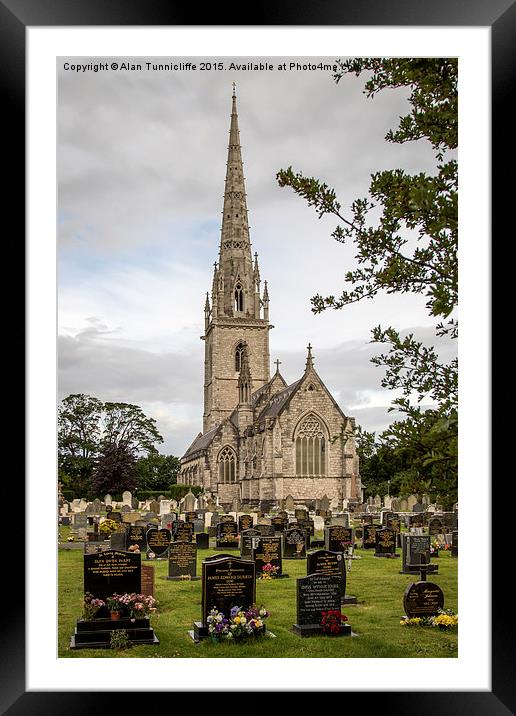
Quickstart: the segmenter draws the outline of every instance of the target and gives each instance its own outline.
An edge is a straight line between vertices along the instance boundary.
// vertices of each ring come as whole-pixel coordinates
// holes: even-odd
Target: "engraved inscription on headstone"
[[[309,539],[305,531],[299,528],[295,528],[291,529],[287,529],[283,534],[284,546],[284,559],[294,559],[305,558],[306,556],[307,543]]]
[[[141,552],[144,552],[146,548],[146,531],[143,526],[139,526],[131,525],[127,533],[127,538],[126,545],[128,549],[131,546],[136,544]]]
[[[444,595],[441,589],[437,584],[425,581],[419,581],[408,586],[405,591],[403,599],[403,606],[408,617],[433,616],[437,615],[444,606]]]
[[[253,520],[252,515],[245,514],[239,516],[238,521],[238,532],[240,533],[245,530],[253,528]]]
[[[163,528],[160,529],[156,528],[151,528],[146,532],[147,548],[148,553],[153,553],[158,558],[166,556],[167,551],[171,542],[172,536],[170,530]]]
[[[354,545],[354,530],[349,527],[345,527],[337,525],[330,525],[324,529],[325,539],[325,549],[336,552],[347,552],[349,548]]]
[[[270,564],[278,569],[276,576],[282,576],[282,542],[281,537],[261,537],[254,538],[252,550],[252,558],[256,565],[256,573],[257,577],[261,574],[265,565]]]
[[[342,553],[326,550],[317,550],[307,553],[307,574],[325,574],[339,577],[340,583],[340,594],[341,598],[345,596],[346,586],[346,573],[344,557]]]
[[[380,529],[379,526],[370,524],[363,524],[363,530],[362,545],[363,549],[372,549],[376,547],[376,532]]]
[[[375,556],[381,557],[382,556],[392,556],[396,554],[396,531],[386,527],[377,531],[376,535]]]
[[[318,634],[321,630],[322,612],[330,610],[341,610],[340,578],[334,575],[318,574],[311,575],[297,579],[296,591],[297,601],[297,622],[293,627],[294,632],[299,635],[312,632]]]
[[[173,542],[169,548],[169,558],[168,579],[177,579],[185,577],[196,578],[197,556],[197,548],[196,544],[189,542]]]
[[[239,544],[238,545],[237,524],[232,520],[231,522],[220,522],[217,524],[216,539],[216,547],[218,548],[227,549],[238,548]]]
[[[89,592],[99,599],[104,599],[116,592],[117,594],[139,592],[141,585],[141,554],[110,550],[103,552],[84,556],[84,593]]]
[[[255,562],[234,558],[223,558],[209,562],[204,561],[202,567],[202,618],[203,624],[207,623],[207,617],[211,609],[215,608],[228,616],[232,607],[237,605],[247,610],[255,601]]]
[[[240,549],[241,557],[251,557],[252,553],[253,538],[260,536],[260,531],[256,529],[248,529],[241,532],[240,537]]]

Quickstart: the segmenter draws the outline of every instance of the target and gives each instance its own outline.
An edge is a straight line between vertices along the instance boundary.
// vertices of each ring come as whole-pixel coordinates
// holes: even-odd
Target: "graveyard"
[[[403,617],[437,614],[437,606],[458,613],[458,547],[455,529],[446,549],[433,550],[434,539],[445,527],[435,515],[398,514],[385,510],[379,513],[350,514],[273,512],[269,515],[209,513],[203,510],[167,512],[159,517],[159,503],[151,510],[108,512],[117,529],[106,538],[101,527],[107,515],[97,503],[97,516],[75,513],[59,524],[58,566],[59,570],[58,657],[83,658],[314,658],[449,658],[458,656],[458,630],[403,625]],[[207,616],[214,605],[226,612],[236,606],[250,607],[252,603],[269,611],[265,636],[238,643],[208,638]],[[158,600],[156,610],[145,619],[110,623],[108,611],[100,611],[90,623],[82,618],[85,591],[106,600],[112,592],[141,592]],[[323,632],[320,625],[321,609],[337,609],[347,617],[337,639]],[[108,648],[110,630],[126,631],[131,639],[129,648]],[[261,578],[266,565],[272,566],[272,577]]]

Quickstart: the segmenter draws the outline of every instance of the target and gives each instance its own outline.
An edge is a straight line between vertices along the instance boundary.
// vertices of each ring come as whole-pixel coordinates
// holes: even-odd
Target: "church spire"
[[[247,205],[239,131],[235,89],[233,84],[232,107],[229,137],[228,154],[224,198],[220,253],[220,263],[223,262],[225,254],[229,252],[231,255],[236,251],[247,254],[251,261]]]

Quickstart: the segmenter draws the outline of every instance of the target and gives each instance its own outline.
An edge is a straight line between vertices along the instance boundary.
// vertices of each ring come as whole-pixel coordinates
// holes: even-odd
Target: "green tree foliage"
[[[333,76],[337,84],[347,75],[368,74],[364,92],[370,97],[387,88],[408,88],[410,110],[400,121],[397,129],[389,131],[385,138],[387,142],[401,143],[423,140],[430,142],[435,154],[435,172],[410,175],[398,168],[372,174],[368,197],[354,200],[348,212],[343,210],[334,190],[318,179],[294,172],[292,167],[277,172],[279,186],[289,186],[322,216],[333,214],[339,221],[331,236],[340,243],[354,243],[356,267],[343,275],[347,287],[339,296],[318,294],[311,299],[313,313],[319,313],[329,308],[339,309],[383,293],[413,293],[425,296],[428,314],[436,319],[435,337],[457,338],[458,324],[455,314],[458,294],[458,166],[454,154],[458,141],[457,85],[458,75],[457,60],[452,58],[390,59],[361,58],[338,62],[339,71]],[[401,412],[405,419],[393,423],[380,438],[390,449],[400,450],[398,457],[413,460],[413,465],[405,473],[405,483],[431,479],[433,485],[446,483],[449,494],[456,493],[458,364],[456,359],[444,365],[434,348],[425,346],[411,334],[403,337],[394,327],[376,326],[372,332],[372,341],[386,346],[387,351],[373,358],[373,363],[386,368],[381,386],[401,392],[389,409]],[[422,402],[434,404],[431,411],[422,409]]]
[[[58,415],[58,466],[59,478],[64,488],[70,488],[85,496],[89,490],[94,463],[94,459],[98,452],[100,437],[100,425],[102,409],[102,403],[96,398],[82,394],[72,394],[62,401]]]
[[[176,484],[180,465],[180,461],[178,457],[171,455],[164,455],[156,453],[152,453],[138,459],[136,465],[136,471],[138,478],[139,489],[155,491],[163,491],[168,490],[171,484]]]
[[[135,468],[137,459],[141,456],[157,454],[156,444],[164,441],[157,428],[155,420],[146,416],[139,406],[126,403],[101,402],[97,398],[82,394],[72,394],[62,401],[58,415],[58,457],[59,477],[64,487],[72,489],[79,495],[91,495],[92,488],[98,495],[103,492],[99,485],[107,486],[106,491],[116,492],[124,480],[127,485],[119,489],[132,489],[128,484],[139,479]],[[113,485],[109,484],[108,474],[113,475]],[[134,478],[129,476],[134,473]]]
[[[103,443],[99,456],[95,461],[90,492],[91,497],[108,493],[120,493],[126,490],[134,491],[138,484],[138,480],[136,472],[136,465],[135,448],[123,442]]]

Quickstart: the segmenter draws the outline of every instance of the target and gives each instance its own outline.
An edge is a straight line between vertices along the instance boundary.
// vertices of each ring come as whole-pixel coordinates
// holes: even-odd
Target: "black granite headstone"
[[[88,592],[103,600],[115,593],[121,594],[128,593],[139,593],[141,585],[141,554],[110,550],[99,553],[84,555],[84,593]]]
[[[241,557],[251,557],[252,553],[253,538],[260,536],[260,532],[256,529],[248,529],[240,532],[240,549]]]
[[[364,523],[363,527],[362,548],[365,549],[372,549],[376,547],[376,532],[381,528],[377,525],[369,524]]]
[[[208,613],[214,608],[224,613],[227,618],[232,607],[237,606],[247,609],[254,604],[256,596],[255,585],[255,566],[254,562],[234,557],[225,557],[211,561],[205,560],[202,565],[202,622],[206,626]]]
[[[284,559],[296,559],[305,558],[308,545],[309,536],[307,536],[306,532],[300,528],[286,529],[283,534],[284,546]]]
[[[396,556],[396,532],[388,527],[377,530],[376,535],[375,556],[379,557],[392,556]]]
[[[428,567],[428,572],[437,573],[438,569],[437,565],[430,563],[430,535],[424,535],[404,534],[402,541],[402,573],[408,574],[417,573],[421,564],[423,558]]]
[[[286,521],[283,517],[277,516],[276,516],[271,519],[271,524],[275,531],[276,532],[283,532],[286,527]]]
[[[193,538],[194,528],[193,523],[189,522],[178,521],[177,523],[174,523],[175,528],[174,533],[174,542],[191,542]]]
[[[282,541],[281,537],[261,537],[255,538],[251,556],[256,565],[256,577],[262,574],[264,566],[269,563],[273,566],[279,568],[275,576],[282,576]]]
[[[347,552],[349,547],[354,546],[354,532],[353,528],[336,525],[330,525],[324,529],[325,541],[325,548],[330,551],[337,552]]]
[[[166,556],[167,551],[171,542],[172,536],[170,530],[163,528],[159,529],[154,527],[147,531],[146,535],[147,547],[147,552],[152,553],[158,558]]]
[[[191,579],[197,578],[196,574],[197,562],[197,545],[193,543],[177,541],[170,544],[169,549],[168,574],[168,579],[180,579],[187,576]]]
[[[238,516],[238,532],[240,533],[253,527],[253,520],[252,515],[246,514]]]
[[[238,540],[237,525],[232,520],[231,522],[221,522],[217,524],[216,541],[216,548],[228,549],[239,548]]]
[[[442,590],[437,584],[425,581],[420,581],[415,583],[408,585],[405,591],[403,599],[403,605],[407,616],[410,617],[434,616],[438,614],[440,609],[444,608],[444,596]]]
[[[308,552],[307,557],[307,574],[325,574],[339,577],[340,591],[341,598],[345,597],[346,587],[346,576],[345,561],[342,553],[338,552],[320,549],[319,550]]]
[[[195,535],[195,538],[198,549],[209,549],[209,537],[208,533],[202,532],[200,532]]]
[[[144,552],[146,548],[146,531],[143,526],[139,526],[131,525],[127,532],[127,536],[126,547],[128,548],[132,545],[137,544],[140,551]]]
[[[297,584],[296,590],[297,602],[297,623],[293,625],[293,632],[300,636],[306,636],[322,633],[322,627],[323,611],[341,611],[341,596],[340,577],[335,575],[321,574],[312,574],[296,580]],[[342,634],[351,632],[349,625],[343,627]]]

